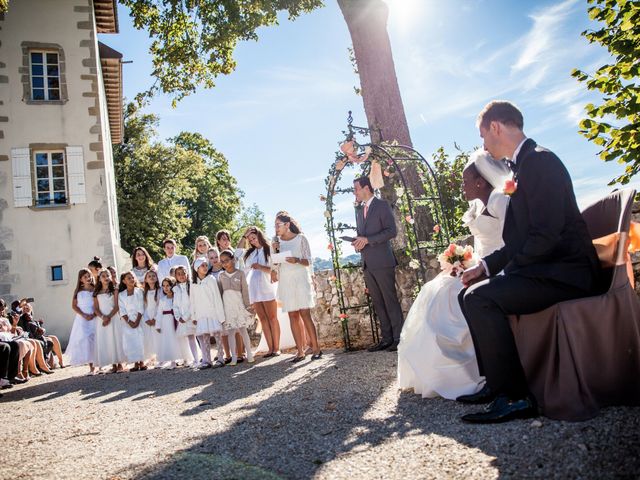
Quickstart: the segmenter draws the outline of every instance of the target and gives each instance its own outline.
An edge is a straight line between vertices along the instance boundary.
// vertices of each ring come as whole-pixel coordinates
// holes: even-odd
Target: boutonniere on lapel
[[[518,184],[517,179],[514,175],[513,177],[506,180],[504,185],[503,192],[504,194],[508,196],[512,196],[517,190]]]

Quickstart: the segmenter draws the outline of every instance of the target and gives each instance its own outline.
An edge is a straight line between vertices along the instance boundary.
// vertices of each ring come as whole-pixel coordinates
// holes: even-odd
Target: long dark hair
[[[114,294],[115,290],[115,286],[110,271],[106,268],[102,268],[98,273],[96,280],[96,282],[93,293],[93,296],[96,297],[102,292],[102,282],[100,281],[100,277],[103,273],[107,273],[109,276],[109,281],[106,293]]]
[[[95,283],[92,272],[87,268],[81,268],[78,273],[77,282],[76,287],[73,294],[73,298],[76,299],[77,297],[78,292],[82,289],[82,282],[81,280],[83,276],[87,273],[89,274],[90,278],[90,282],[95,288]]]
[[[226,236],[229,240],[231,243],[231,235],[229,231],[224,229],[222,229],[217,232],[215,236],[216,240],[216,246],[219,250],[220,249],[219,240],[224,236]]]
[[[287,211],[280,211],[276,214],[276,218],[284,223],[290,223],[289,229],[292,233],[296,234],[303,233],[297,221],[291,217]]]
[[[134,290],[137,286],[138,288],[137,280],[135,275],[131,270],[123,272],[120,276],[120,279],[118,287],[118,293],[119,293],[127,289],[125,282],[124,284],[124,279],[127,275],[131,275],[135,281]]]
[[[145,247],[138,246],[133,249],[131,257],[133,268],[139,268],[135,257],[138,251],[142,251],[145,256],[145,265],[144,265],[147,269],[151,269],[154,264],[153,260]]]
[[[147,305],[147,294],[150,289],[148,283],[146,279],[148,274],[153,273],[156,275],[155,289],[154,294],[154,300],[157,301],[158,295],[158,291],[162,288],[156,272],[152,270],[150,270],[145,273],[143,280],[144,305]]]
[[[253,226],[246,232],[246,237],[252,233],[256,235],[264,253],[266,261],[270,256],[270,245],[266,239],[265,240],[264,233],[258,227]],[[246,252],[244,255],[245,262],[249,256],[256,250],[256,247],[250,244],[250,248]]]

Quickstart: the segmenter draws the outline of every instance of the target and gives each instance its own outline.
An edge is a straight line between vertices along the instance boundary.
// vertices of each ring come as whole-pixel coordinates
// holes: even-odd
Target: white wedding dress
[[[461,395],[475,393],[482,386],[471,336],[457,299],[462,286],[460,278],[441,273],[432,280],[424,285],[413,304],[404,323],[398,348],[398,384],[401,389],[411,388],[423,397],[441,397],[453,399]],[[486,215],[484,205],[479,201],[470,202],[470,207],[463,217],[464,222],[474,236],[474,250],[479,259],[503,246],[502,232],[509,198],[495,189],[490,196],[486,210],[491,215]]]

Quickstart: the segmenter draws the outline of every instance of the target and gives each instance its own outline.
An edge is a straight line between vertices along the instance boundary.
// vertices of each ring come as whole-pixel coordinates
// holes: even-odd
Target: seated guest
[[[33,318],[33,307],[31,303],[27,302],[27,299],[22,299],[20,305],[24,315],[30,316],[31,322],[36,324],[43,332],[42,337],[51,345],[51,349],[57,358],[60,368],[65,368],[64,364],[61,346],[59,339],[54,335],[46,334],[46,330],[43,326],[44,322],[41,318],[36,321]],[[53,357],[48,361],[50,368],[54,367]]]

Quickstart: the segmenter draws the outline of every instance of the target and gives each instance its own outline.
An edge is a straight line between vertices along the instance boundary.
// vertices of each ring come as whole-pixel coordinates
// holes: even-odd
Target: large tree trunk
[[[371,143],[379,143],[383,141],[396,141],[401,145],[412,146],[407,122],[395,71],[390,42],[387,31],[388,7],[382,0],[337,0],[349,29],[360,79],[365,112],[371,133]]]
[[[337,0],[348,27],[352,41],[360,82],[362,96],[372,144],[395,141],[400,145],[413,147],[398,83],[387,29],[388,7],[383,0]],[[409,191],[413,198],[424,197],[426,193],[414,161],[400,161],[400,166]],[[414,217],[418,241],[428,240],[431,236],[433,221],[430,209],[427,205],[414,206]],[[404,217],[396,207],[394,212],[398,229],[398,235],[395,240],[396,249],[399,254],[407,245],[405,230],[406,225]],[[397,199],[393,184],[387,184],[382,190],[384,197],[395,205]],[[399,260],[409,260],[402,255],[399,255]],[[415,251],[411,256],[417,256]]]

